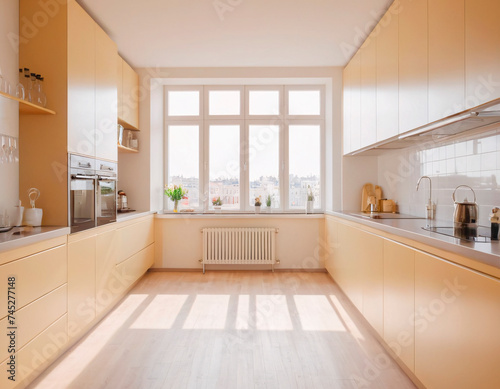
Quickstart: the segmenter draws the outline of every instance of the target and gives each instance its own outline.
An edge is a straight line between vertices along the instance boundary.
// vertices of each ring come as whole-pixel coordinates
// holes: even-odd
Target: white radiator
[[[275,236],[278,231],[276,228],[203,228],[203,256],[202,260],[203,268],[203,273],[205,273],[205,265],[210,264],[270,264],[274,272],[274,264],[277,262],[275,256]]]

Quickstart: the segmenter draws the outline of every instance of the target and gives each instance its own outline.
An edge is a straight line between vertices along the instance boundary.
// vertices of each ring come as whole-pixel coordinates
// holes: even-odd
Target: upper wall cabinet
[[[466,73],[466,108],[470,108],[500,97],[500,1],[496,0],[465,0],[465,47],[466,59],[465,63]]]
[[[124,126],[125,128],[137,130],[139,129],[139,103],[138,99],[139,83],[139,78],[137,73],[133,70],[131,66],[120,57],[118,57],[119,76],[121,73],[121,77],[118,81],[119,84],[118,89],[118,101],[119,105],[118,112],[118,122]]]
[[[84,10],[75,2],[68,2],[68,152],[82,154],[99,158],[117,161],[117,133],[116,128],[117,106],[116,98],[117,82],[116,64],[117,49],[115,44]]]
[[[428,65],[429,73],[429,97],[428,106],[430,122],[458,113],[464,109],[465,93],[465,74],[464,13],[465,9],[464,0],[433,0],[428,2],[429,59]]]
[[[427,26],[427,0],[400,0],[399,27],[399,134],[426,124],[428,120],[428,88],[427,84],[428,76],[427,65],[428,61]]]
[[[349,70],[343,74],[350,78],[343,84],[351,90],[344,95],[344,109],[349,111],[344,113],[344,142],[350,146],[344,148],[344,154],[364,151],[374,147],[391,148],[389,143],[428,124],[500,98],[500,0],[396,0],[392,5],[348,65]],[[373,86],[372,79],[374,70],[376,75],[376,115],[373,114]],[[360,112],[360,124],[358,129],[356,112]],[[376,56],[375,71],[372,60],[374,51]],[[411,143],[399,143],[396,147],[403,147]]]
[[[399,6],[396,2],[389,9],[375,29],[373,33],[377,33],[377,56],[376,71],[377,77],[376,94],[377,98],[376,103],[376,141],[382,141],[398,134],[399,130],[399,110],[397,109],[399,100],[398,72],[399,68],[398,61],[398,30]]]

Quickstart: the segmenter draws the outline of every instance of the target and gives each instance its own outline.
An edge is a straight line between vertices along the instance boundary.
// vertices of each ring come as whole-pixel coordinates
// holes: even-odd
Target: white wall
[[[14,91],[18,78],[18,48],[11,43],[11,38],[19,33],[19,2],[12,0],[5,0],[0,2],[0,70],[2,75],[8,79]],[[19,163],[0,164],[0,214],[7,208],[12,213],[19,197]],[[17,138],[19,134],[19,124],[18,103],[12,102],[0,96],[0,134],[8,135]]]
[[[282,262],[276,269],[324,269],[324,218],[320,217],[284,218],[273,216],[268,218],[261,216],[254,218],[197,218],[193,215],[189,216],[176,215],[168,218],[155,217],[155,261],[154,268],[181,269],[202,269],[199,261],[202,257],[202,238],[201,229],[205,227],[275,227],[280,229],[276,239],[276,257]],[[270,269],[269,265],[262,265],[246,266],[240,265],[236,269]],[[225,268],[234,269],[234,265],[222,267],[217,265],[217,269]],[[214,265],[208,268],[215,269]]]
[[[328,80],[332,93],[327,96],[327,104],[332,108],[327,110],[326,123],[327,130],[326,137],[326,209],[339,209],[341,200],[341,117],[342,69],[334,67],[313,67],[309,68],[146,68],[137,70],[140,77],[140,132],[139,136],[140,154],[119,154],[119,187],[128,193],[130,206],[139,210],[162,210],[163,168],[163,85],[174,82],[183,83],[204,83],[199,80],[217,80],[235,83],[241,80],[261,80],[276,78],[291,80],[305,78],[312,78]]]
[[[399,201],[400,212],[416,215],[425,216],[425,203],[428,197],[428,180],[423,180],[418,193],[416,189],[416,184],[420,176],[426,175],[432,178],[432,191],[433,201],[437,203],[436,212],[436,217],[444,225],[452,223],[454,210],[452,194],[456,187],[463,184],[471,186],[475,190],[479,207],[479,221],[481,225],[489,226],[488,216],[493,206],[500,206],[500,127],[482,135],[465,136],[448,143],[427,143],[419,147],[390,152],[378,158],[378,182],[383,188],[388,197]],[[466,195],[471,202],[474,196],[469,190],[457,190],[457,200],[462,201]]]
[[[342,210],[347,211],[361,211],[361,192],[364,184],[371,183],[374,185],[378,185],[378,162],[377,157],[369,156],[351,156],[342,158],[343,163],[342,168]],[[386,197],[386,192],[384,191],[384,197]]]

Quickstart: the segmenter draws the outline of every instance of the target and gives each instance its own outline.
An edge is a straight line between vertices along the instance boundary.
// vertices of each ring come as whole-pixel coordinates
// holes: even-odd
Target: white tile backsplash
[[[444,222],[452,223],[454,209],[452,195],[456,187],[460,185],[468,185],[475,190],[479,207],[479,222],[483,225],[489,225],[489,213],[494,206],[500,206],[500,127],[486,134],[467,138],[466,135],[459,139],[446,143],[426,144],[424,149],[417,147],[392,151],[378,157],[378,183],[384,189],[384,196],[398,201],[400,212],[425,216],[425,206],[428,196],[428,181],[424,179],[417,193],[416,184],[421,175],[428,175],[432,181],[432,192],[433,200],[436,204],[436,218]],[[457,193],[458,200],[462,200],[465,195],[472,201],[473,194],[468,191],[460,189]]]

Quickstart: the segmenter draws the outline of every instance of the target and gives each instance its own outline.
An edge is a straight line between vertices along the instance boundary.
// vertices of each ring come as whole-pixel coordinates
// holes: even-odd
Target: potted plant
[[[187,199],[187,196],[188,190],[186,190],[180,185],[172,185],[172,184],[168,186],[165,185],[165,187],[164,194],[168,196],[174,203],[174,207],[173,211],[178,213],[178,204],[181,199]]]
[[[271,211],[272,201],[272,195],[270,194],[268,194],[266,198],[266,207],[268,208],[266,208],[269,213]]]
[[[222,205],[222,201],[220,197],[220,195],[218,198],[214,197],[212,200],[213,207],[215,211],[215,212],[220,213],[221,211]]]
[[[314,208],[314,196],[312,190],[312,189],[309,184],[308,187],[307,195],[306,208],[306,213],[312,213]]]
[[[259,196],[255,198],[255,214],[260,213],[262,202],[261,204],[261,200],[260,196]]]

